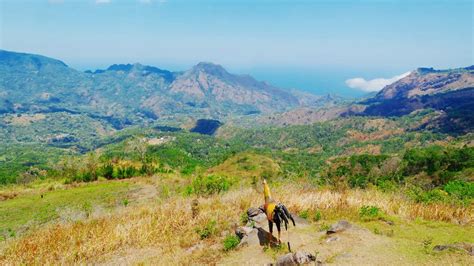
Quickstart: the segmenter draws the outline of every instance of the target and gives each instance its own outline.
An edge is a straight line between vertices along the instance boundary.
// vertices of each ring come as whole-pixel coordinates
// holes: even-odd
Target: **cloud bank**
[[[407,72],[387,79],[385,78],[378,78],[370,80],[367,80],[363,78],[358,77],[356,78],[347,79],[345,82],[348,87],[356,89],[359,89],[363,91],[370,92],[378,91],[382,89],[386,86],[395,82],[409,75],[412,72]]]

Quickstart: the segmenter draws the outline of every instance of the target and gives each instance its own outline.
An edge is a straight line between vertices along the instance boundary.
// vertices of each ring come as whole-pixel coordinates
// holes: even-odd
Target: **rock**
[[[266,215],[263,210],[262,207],[258,208],[252,207],[247,210],[247,214],[249,222],[248,222],[246,226],[250,226],[261,227],[265,226],[268,222],[267,223],[267,219]]]
[[[260,227],[255,227],[257,228],[252,228],[251,231],[244,235],[239,244],[239,247],[248,245],[249,246],[262,246],[270,244],[275,246],[278,242],[278,241],[275,236],[270,236],[269,232],[265,230]]]
[[[304,251],[298,251],[293,253],[289,253],[280,257],[276,262],[276,265],[281,266],[291,265],[295,265],[308,264],[314,261],[316,261],[316,256],[315,256],[308,252]]]
[[[349,253],[346,252],[342,253],[336,256],[337,259],[346,258],[350,258],[352,255]]]
[[[241,240],[244,236],[245,236],[249,234],[253,229],[253,228],[246,226],[240,226],[236,228],[235,233]]]
[[[260,246],[260,242],[258,229],[252,228],[248,233],[244,235],[239,244],[239,248],[241,246]]]
[[[259,215],[261,213],[265,213],[259,208],[252,207],[247,210],[247,214],[249,218],[255,216]]]
[[[190,254],[197,250],[199,250],[203,248],[204,248],[204,244],[200,243],[199,243],[197,244],[196,244],[185,250],[187,251],[184,251],[188,254]]]
[[[335,236],[333,237],[331,237],[326,240],[326,243],[337,241],[341,238]]]
[[[248,225],[252,224],[252,221],[255,225],[255,227],[262,227],[268,224],[268,222],[266,214],[262,213],[261,213],[257,215],[252,217],[249,217],[249,221]]]
[[[437,245],[433,248],[433,251],[437,251],[438,252],[446,250],[451,249],[466,251],[469,255],[474,256],[474,244],[468,243],[453,243],[455,244]]]
[[[352,226],[348,221],[342,220],[334,224],[328,229],[326,233],[329,234],[331,234],[341,232],[351,228]]]

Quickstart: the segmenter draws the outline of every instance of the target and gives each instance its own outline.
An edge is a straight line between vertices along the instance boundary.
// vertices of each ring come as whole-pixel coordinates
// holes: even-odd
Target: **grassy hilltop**
[[[263,204],[261,178],[268,178],[276,199],[284,203],[294,215],[300,217],[296,228],[290,227],[290,237],[293,249],[302,249],[318,254],[318,260],[327,263],[378,263],[389,260],[389,264],[424,264],[441,263],[470,264],[473,258],[464,251],[452,248],[441,252],[432,250],[437,245],[467,243],[473,239],[474,151],[472,134],[454,137],[441,133],[410,130],[429,117],[429,112],[394,119],[352,117],[299,126],[242,128],[229,125],[220,128],[216,137],[187,132],[152,129],[126,132],[85,155],[61,154],[56,161],[43,169],[32,168],[17,179],[22,185],[6,185],[0,191],[1,262],[9,264],[78,263],[222,263],[271,262],[286,252],[286,248],[263,248],[238,247],[233,230],[246,221],[246,209]],[[341,235],[339,241],[329,242],[324,232],[331,224],[341,219],[348,220],[360,229]]]

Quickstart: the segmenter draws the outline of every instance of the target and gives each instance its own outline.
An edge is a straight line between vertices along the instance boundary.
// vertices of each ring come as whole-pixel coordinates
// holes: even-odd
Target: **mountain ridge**
[[[174,72],[138,63],[130,64],[114,64],[105,69],[90,70],[83,72],[74,69],[59,60],[38,55],[0,50],[0,74],[4,77],[0,82],[0,96],[1,104],[0,113],[49,112],[60,110],[83,113],[97,117],[109,117],[122,122],[115,125],[119,129],[129,123],[147,123],[163,117],[192,115],[191,116],[223,119],[230,115],[242,115],[281,112],[306,103],[301,100],[301,96],[255,79],[249,75],[237,75],[229,73],[220,65],[202,61],[185,72]]]

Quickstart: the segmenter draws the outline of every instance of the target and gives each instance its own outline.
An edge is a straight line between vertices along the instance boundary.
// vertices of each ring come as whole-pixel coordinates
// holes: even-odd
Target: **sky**
[[[417,67],[453,68],[473,65],[474,5],[472,0],[363,0],[359,1],[339,0],[241,0],[49,0],[0,0],[0,49],[40,54],[59,59],[70,66],[80,70],[103,68],[115,63],[133,63],[138,62],[172,70],[185,70],[202,61],[218,63],[233,73],[248,74],[284,88],[297,88],[321,94],[331,93],[349,96],[359,96],[369,92],[380,90],[383,86],[398,79]]]

